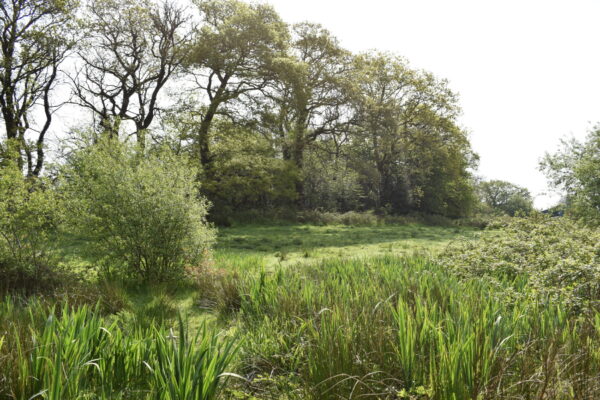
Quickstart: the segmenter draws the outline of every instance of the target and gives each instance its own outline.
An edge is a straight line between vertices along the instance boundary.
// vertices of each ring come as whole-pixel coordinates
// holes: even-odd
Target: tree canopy
[[[170,0],[87,0],[77,3],[66,1],[13,0],[3,3],[2,35],[3,62],[0,72],[0,104],[6,139],[1,142],[0,162],[18,161],[18,168],[30,175],[39,175],[43,169],[47,135],[58,96],[53,95],[57,82],[68,82],[72,95],[67,102],[79,112],[78,125],[56,134],[70,139],[75,130],[93,132],[92,145],[106,137],[137,144],[140,148],[164,146],[195,164],[201,193],[213,203],[213,215],[252,209],[271,210],[276,208],[317,209],[332,211],[371,210],[397,214],[420,212],[456,217],[468,215],[476,202],[471,173],[477,162],[464,128],[457,122],[461,111],[457,95],[445,81],[428,72],[411,67],[408,61],[397,55],[375,51],[353,55],[326,27],[310,22],[288,25],[270,5],[232,0],[201,0],[186,8]],[[38,106],[45,111],[45,119],[34,112]],[[69,53],[69,61],[64,69],[58,68]]]

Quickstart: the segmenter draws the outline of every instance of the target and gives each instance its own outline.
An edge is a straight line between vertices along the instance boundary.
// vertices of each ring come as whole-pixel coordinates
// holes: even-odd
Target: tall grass
[[[0,347],[0,399],[31,400],[36,399],[61,400],[88,398],[94,399],[213,400],[221,388],[226,370],[236,350],[235,340],[220,337],[218,333],[210,330],[204,326],[191,340],[186,331],[184,322],[180,320],[178,335],[164,326],[120,328],[117,320],[110,321],[102,317],[99,309],[83,306],[75,309],[65,306],[59,310],[35,300],[24,306],[16,304],[9,298],[0,303],[0,313],[4,345]]]
[[[0,400],[71,399],[209,400],[216,399],[358,399],[362,398],[440,400],[528,399],[600,399],[600,312],[573,309],[559,299],[530,293],[526,296],[514,296],[513,290],[528,290],[526,285],[505,284],[512,291],[506,292],[498,284],[477,278],[462,280],[429,259],[386,257],[345,260],[337,259],[268,271],[252,268],[231,277],[226,270],[213,271],[206,287],[200,287],[200,298],[210,299],[211,308],[222,315],[214,323],[227,323],[244,337],[241,343],[204,325],[194,334],[189,334],[184,320],[172,329],[146,311],[146,322],[120,316],[104,317],[97,306],[59,307],[43,300],[30,299],[26,302],[6,297],[0,304]],[[247,380],[225,380],[234,373],[245,376]]]
[[[481,280],[461,281],[434,263],[421,258],[398,258],[388,257],[348,261],[332,260],[310,266],[280,270],[272,274],[262,273],[241,283],[242,301],[239,315],[246,338],[239,370],[248,375],[280,375],[296,379],[304,391],[299,397],[318,399],[351,399],[369,397],[386,399],[411,398],[449,400],[486,399],[600,399],[600,314],[576,315],[557,302],[529,296],[529,300],[508,302],[501,291]]]

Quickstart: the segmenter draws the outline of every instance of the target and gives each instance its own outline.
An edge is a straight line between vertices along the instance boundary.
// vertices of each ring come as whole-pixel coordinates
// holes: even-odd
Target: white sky
[[[286,22],[311,21],[321,23],[340,39],[343,46],[356,52],[375,48],[400,54],[408,59],[414,67],[425,69],[450,81],[450,87],[459,93],[463,112],[461,122],[471,133],[471,143],[481,159],[478,173],[489,179],[504,179],[526,187],[536,196],[536,207],[546,207],[557,198],[542,195],[547,189],[545,177],[537,170],[538,162],[545,152],[555,150],[561,137],[568,135],[583,138],[590,127],[600,119],[600,1],[584,0],[559,1],[547,0],[397,0],[267,0],[275,7]]]

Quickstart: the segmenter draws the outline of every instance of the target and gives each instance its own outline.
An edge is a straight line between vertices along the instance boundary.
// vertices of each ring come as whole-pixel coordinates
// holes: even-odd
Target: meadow
[[[283,225],[245,225],[234,227],[220,228],[214,256],[216,265],[225,269],[231,264],[250,260],[266,267],[285,266],[303,262],[312,262],[332,258],[344,258],[389,255],[429,254],[439,252],[450,242],[470,237],[476,234],[475,228],[447,226],[427,226],[418,224],[365,226],[335,225],[281,224]]]
[[[508,155],[499,161],[496,178],[518,171],[519,183],[479,176],[480,157],[470,141],[471,129],[463,125],[459,92],[447,78],[412,65],[403,55],[375,49],[354,53],[328,27],[310,21],[290,23],[269,3],[238,0],[54,0],[0,0],[0,340],[0,400],[576,400],[600,400],[600,127],[592,128],[585,139],[565,138],[556,152],[544,155],[538,166],[562,200],[545,210],[536,210],[532,193],[522,185],[533,170],[513,167],[522,161]],[[423,27],[446,29],[422,16]],[[527,152],[541,157],[542,147]]]
[[[246,225],[220,229],[212,260],[191,273],[191,282],[133,286],[99,281],[62,297],[6,297],[0,306],[0,399],[239,399],[256,400],[279,399],[595,399],[600,393],[600,314],[591,310],[575,313],[566,303],[529,290],[524,280],[504,282],[515,290],[507,291],[488,279],[462,279],[436,260],[450,246],[478,241],[482,232],[473,228],[424,226],[417,224],[390,226],[325,226],[285,224],[281,225]],[[90,260],[70,258],[82,271]],[[78,241],[68,240],[70,250]]]

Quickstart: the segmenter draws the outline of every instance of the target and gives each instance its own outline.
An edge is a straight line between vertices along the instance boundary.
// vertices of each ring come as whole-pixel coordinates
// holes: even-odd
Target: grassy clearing
[[[223,268],[244,269],[251,265],[262,265],[269,267],[318,261],[330,258],[344,258],[389,255],[429,254],[438,252],[452,241],[476,235],[477,229],[462,227],[436,227],[412,224],[410,225],[364,226],[346,226],[282,225],[276,226],[250,225],[220,229],[215,254],[216,265]]]
[[[451,242],[479,235],[475,230],[412,225],[367,227],[286,225],[233,227],[221,231],[214,262],[198,270],[195,284],[124,287],[109,282],[100,287],[101,308],[82,306],[57,309],[52,300],[33,300],[28,304],[18,304],[6,298],[0,305],[0,399],[120,399],[327,400],[372,398],[393,400],[600,399],[600,314],[596,311],[576,312],[560,297],[545,297],[525,285],[476,277],[461,279],[431,258]],[[521,291],[527,296],[512,296],[502,286]],[[186,323],[178,323],[178,315],[183,315]]]

